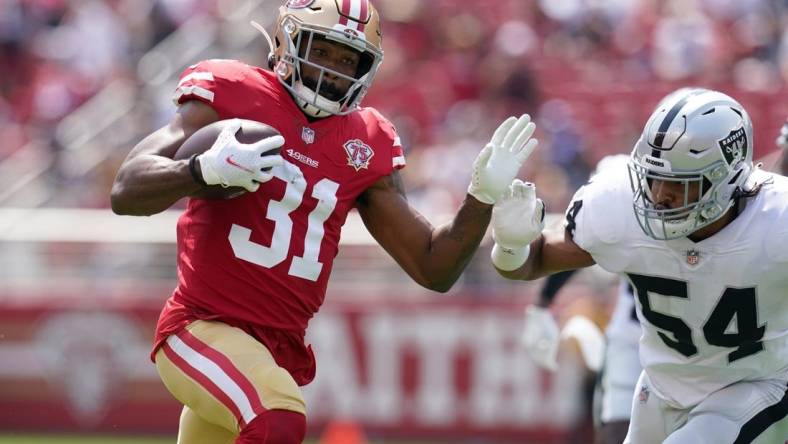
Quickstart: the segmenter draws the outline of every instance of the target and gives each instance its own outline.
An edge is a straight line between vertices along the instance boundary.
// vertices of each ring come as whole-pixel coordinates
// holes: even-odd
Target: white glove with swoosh
[[[481,151],[474,162],[471,182],[468,188],[468,193],[481,202],[492,205],[498,200],[518,173],[521,166],[538,144],[538,140],[532,138],[535,129],[535,125],[528,114],[524,114],[518,119],[514,117],[509,117],[498,127],[490,141]]]
[[[273,176],[269,168],[283,164],[284,160],[279,154],[270,154],[269,151],[279,148],[284,144],[284,138],[279,135],[266,138],[251,144],[245,144],[238,141],[235,136],[241,126],[241,120],[234,119],[231,123],[224,127],[209,150],[201,154],[197,158],[204,181],[209,185],[221,185],[225,187],[235,186],[244,188],[248,191],[253,192],[259,188],[260,184],[269,181]]]

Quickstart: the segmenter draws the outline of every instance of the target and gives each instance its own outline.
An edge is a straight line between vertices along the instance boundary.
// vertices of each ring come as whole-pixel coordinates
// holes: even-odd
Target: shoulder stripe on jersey
[[[189,81],[196,80],[213,81],[215,76],[210,72],[192,72],[185,76],[179,81],[178,86],[180,86]]]
[[[214,99],[214,93],[206,89],[195,85],[189,86],[181,86],[177,88],[174,96],[173,101],[177,104],[181,98],[185,95],[194,95],[202,98],[212,103]]]
[[[401,147],[401,140],[399,136],[396,136],[393,143],[393,147]]]
[[[406,165],[406,161],[404,156],[398,156],[393,158],[393,167],[399,167],[404,166]]]
[[[702,94],[705,90],[692,90],[686,94],[677,102],[674,105],[666,115],[659,127],[657,133],[651,147],[659,149],[664,147],[662,146],[667,131],[680,111],[688,102],[693,97]],[[659,154],[651,154],[656,157],[660,157]]]

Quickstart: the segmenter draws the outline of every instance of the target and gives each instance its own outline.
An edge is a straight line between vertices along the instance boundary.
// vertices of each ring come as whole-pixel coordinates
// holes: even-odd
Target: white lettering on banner
[[[349,325],[341,316],[320,316],[320,322],[313,321],[310,327],[316,338],[323,338],[320,342],[314,341],[313,346],[320,351],[316,356],[318,364],[318,375],[324,375],[319,378],[322,383],[318,383],[317,379],[309,387],[317,386],[317,390],[311,390],[310,404],[317,407],[330,417],[355,417],[364,407],[357,404],[364,396],[360,394],[359,377],[357,367],[356,354],[352,347],[353,341],[352,335],[348,329]]]
[[[364,344],[367,360],[368,391],[367,396],[369,403],[365,410],[370,420],[383,423],[390,423],[398,421],[404,408],[403,403],[403,391],[401,387],[401,378],[402,338],[398,333],[402,331],[396,317],[379,313],[372,316],[365,316],[361,323],[364,337],[369,339]]]
[[[448,312],[419,314],[411,319],[413,328],[409,333],[414,334],[415,345],[419,351],[420,361],[420,384],[415,396],[416,410],[420,419],[429,424],[444,425],[453,422],[456,418],[457,393],[453,358],[457,356],[463,343],[467,343],[468,329],[461,315]]]
[[[335,418],[338,414],[381,425],[396,425],[405,420],[425,427],[445,427],[454,423],[472,424],[478,427],[537,426],[548,424],[559,427],[572,423],[583,408],[580,398],[581,371],[578,365],[561,365],[547,384],[543,383],[541,372],[518,345],[522,319],[499,310],[475,310],[451,308],[422,308],[419,312],[382,307],[369,313],[361,313],[354,336],[349,324],[351,317],[328,311],[322,312],[310,325],[309,339],[314,347],[318,364],[318,375],[313,383],[304,388],[310,418]],[[457,360],[464,354],[469,355],[469,393],[460,393]],[[403,387],[403,374],[407,355],[415,356],[414,388]]]

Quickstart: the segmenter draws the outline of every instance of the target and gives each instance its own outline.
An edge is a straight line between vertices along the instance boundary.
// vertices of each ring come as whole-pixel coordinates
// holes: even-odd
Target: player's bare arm
[[[530,253],[524,264],[515,270],[508,271],[495,267],[500,274],[508,279],[523,280],[534,280],[560,271],[571,270],[592,266],[595,262],[589,253],[577,246],[567,230],[548,230],[530,244]]]
[[[536,185],[518,180],[514,180],[495,205],[492,218],[493,238],[495,242],[491,256],[493,264],[501,275],[510,279],[531,280],[561,271],[575,269],[593,265],[594,261],[591,256],[573,241],[570,230],[560,227],[544,230],[544,203],[536,197]]]
[[[218,114],[209,106],[197,101],[189,101],[181,105],[169,124],[152,133],[137,144],[130,152],[118,171],[111,193],[111,202],[113,211],[118,214],[133,215],[150,215],[158,213],[168,208],[180,199],[199,190],[202,186],[195,181],[189,170],[188,160],[172,160],[177,150],[186,139],[200,128],[219,119]]]
[[[381,179],[365,192],[358,201],[357,207],[364,223],[371,234],[378,242],[416,282],[425,287],[437,291],[447,291],[458,278],[482,240],[490,220],[493,206],[482,203],[468,194],[453,221],[437,228],[408,204],[400,175],[396,171],[390,175]]]
[[[524,162],[539,142],[531,137],[536,127],[525,113],[518,118],[510,117],[497,128],[489,142],[480,152],[474,163],[467,196],[453,221],[436,229],[420,214],[408,205],[399,175],[395,172],[379,180],[362,194],[357,204],[363,220],[369,231],[415,281],[432,290],[445,292],[454,284],[483,238],[492,213],[492,206],[504,193]]]

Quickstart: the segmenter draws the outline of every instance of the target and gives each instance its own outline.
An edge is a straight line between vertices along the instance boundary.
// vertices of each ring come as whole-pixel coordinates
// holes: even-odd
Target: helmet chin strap
[[[253,20],[249,23],[262,34],[266,41],[269,47],[269,54],[273,53],[274,49],[274,47],[273,42],[270,36],[262,25]]]

